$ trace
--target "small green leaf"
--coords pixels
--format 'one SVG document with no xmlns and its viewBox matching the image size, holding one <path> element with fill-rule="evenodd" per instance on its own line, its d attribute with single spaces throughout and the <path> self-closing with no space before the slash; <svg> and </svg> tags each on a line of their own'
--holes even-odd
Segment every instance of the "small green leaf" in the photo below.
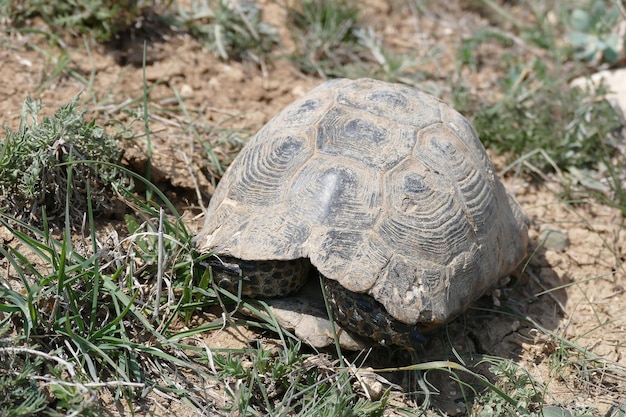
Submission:
<svg viewBox="0 0 626 417">
<path fill-rule="evenodd" d="M 543 417 L 572 417 L 572 416 L 571 412 L 566 409 L 560 407 L 554 406 L 547 406 L 543 408 L 542 413 Z"/>
<path fill-rule="evenodd" d="M 132 235 L 138 232 L 140 228 L 140 226 L 136 220 L 133 216 L 127 214 L 127 215 L 124 216 L 125 219 L 128 232 Z"/>
<path fill-rule="evenodd" d="M 602 51 L 605 59 L 608 63 L 613 63 L 617 61 L 619 57 L 618 50 L 619 52 L 621 39 L 618 35 L 611 35 L 604 39 L 604 43 L 605 46 Z"/>
<path fill-rule="evenodd" d="M 580 32 L 572 32 L 568 34 L 568 36 L 569 42 L 575 47 L 580 48 L 578 47 L 583 47 L 589 44 L 591 40 L 591 38 L 588 34 Z"/>
<path fill-rule="evenodd" d="M 591 16 L 586 11 L 579 9 L 573 9 L 571 17 L 571 23 L 574 29 L 581 32 L 588 32 L 591 26 L 592 20 Z"/>
</svg>

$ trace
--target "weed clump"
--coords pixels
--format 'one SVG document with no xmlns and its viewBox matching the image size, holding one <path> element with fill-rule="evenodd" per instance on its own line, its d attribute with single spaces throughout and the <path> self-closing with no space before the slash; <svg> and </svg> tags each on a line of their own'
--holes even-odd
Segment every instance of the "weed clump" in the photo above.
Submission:
<svg viewBox="0 0 626 417">
<path fill-rule="evenodd" d="M 337 1 L 325 0 L 302 0 L 296 2 L 288 8 L 289 27 L 296 45 L 296 50 L 292 55 L 292 59 L 296 66 L 302 71 L 309 74 L 317 74 L 323 77 L 331 76 L 344 76 L 343 67 L 364 60 L 359 54 L 363 48 L 359 45 L 357 32 L 359 28 L 358 23 L 361 13 L 361 8 L 353 0 L 341 0 Z"/>
<path fill-rule="evenodd" d="M 190 33 L 202 42 L 205 48 L 221 59 L 225 60 L 232 59 L 241 60 L 245 58 L 260 62 L 278 43 L 278 31 L 261 19 L 261 8 L 255 1 L 212 0 L 192 1 L 190 11 L 179 10 L 179 18 Z"/>
<path fill-rule="evenodd" d="M 47 1 L 36 0 L 27 2 L 23 1 L 12 2 L 10 6 L 0 7 L 0 12 L 11 20 L 17 26 L 27 24 L 29 19 L 36 16 L 41 17 L 54 31 L 66 31 L 75 34 L 88 33 L 101 42 L 111 41 L 117 35 L 137 27 L 149 16 L 158 14 L 156 7 L 159 2 L 152 1 L 140 2 L 133 0 L 94 0 L 90 2 L 80 2 L 63 0 Z"/>
<path fill-rule="evenodd" d="M 620 8 L 616 5 L 609 8 L 603 0 L 589 1 L 583 8 L 576 8 L 571 12 L 570 23 L 572 29 L 567 35 L 567 39 L 574 49 L 573 58 L 595 65 L 605 62 L 612 64 L 616 63 L 623 55 L 624 45 L 624 38 L 619 34 Z"/>
<path fill-rule="evenodd" d="M 94 0 L 90 2 L 77 2 L 73 0 L 38 1 L 29 2 L 21 1 L 0 5 L 0 17 L 4 17 L 15 27 L 26 25 L 34 17 L 40 17 L 50 28 L 51 32 L 74 36 L 86 34 L 116 50 L 136 49 L 139 53 L 143 44 L 140 40 L 148 40 L 148 47 L 151 43 L 165 41 L 169 32 L 186 32 L 200 41 L 205 48 L 223 60 L 234 59 L 238 60 L 249 59 L 258 63 L 263 63 L 265 58 L 279 42 L 277 30 L 267 23 L 262 21 L 262 10 L 255 0 L 191 0 L 185 8 L 170 0 L 163 1 L 153 0 L 148 1 L 126 0 Z"/>
<path fill-rule="evenodd" d="M 477 114 L 474 123 L 486 145 L 502 152 L 511 152 L 511 156 L 515 157 L 529 153 L 537 149 L 542 149 L 559 168 L 566 170 L 573 168 L 593 168 L 609 154 L 612 133 L 621 128 L 621 121 L 618 115 L 606 100 L 593 100 L 591 94 L 579 88 L 545 84 L 532 92 L 529 91 L 507 97 L 494 105 L 483 109 Z M 541 154 L 531 158 L 531 162 L 545 172 L 555 168 Z"/>
<path fill-rule="evenodd" d="M 85 112 L 76 110 L 78 97 L 56 111 L 52 117 L 44 116 L 40 121 L 38 116 L 43 104 L 29 97 L 25 100 L 19 128 L 15 132 L 5 126 L 5 139 L 0 142 L 0 205 L 11 215 L 27 221 L 37 220 L 42 208 L 52 218 L 65 212 L 67 200 L 72 202 L 69 210 L 72 221 L 80 220 L 90 205 L 95 213 L 111 212 L 115 209 L 114 190 L 128 185 L 128 180 L 114 164 L 118 163 L 121 151 L 116 139 L 106 134 L 103 128 L 84 119 Z"/>
<path fill-rule="evenodd" d="M 474 115 L 473 124 L 485 146 L 508 155 L 510 160 L 522 157 L 543 173 L 558 170 L 568 171 L 572 169 L 595 169 L 614 152 L 616 137 L 623 125 L 622 118 L 605 98 L 606 89 L 602 87 L 595 91 L 571 85 L 564 81 L 561 73 L 547 67 L 539 59 L 523 64 L 516 62 L 510 63 L 507 74 L 498 81 L 504 95 L 495 103 L 484 103 L 479 109 L 474 102 Z M 459 90 L 455 101 L 456 107 L 466 111 L 473 106 Z"/>
</svg>

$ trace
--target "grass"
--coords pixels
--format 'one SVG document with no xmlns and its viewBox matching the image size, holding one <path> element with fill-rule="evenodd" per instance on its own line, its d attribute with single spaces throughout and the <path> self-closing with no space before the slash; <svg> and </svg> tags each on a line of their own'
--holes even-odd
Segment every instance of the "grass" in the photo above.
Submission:
<svg viewBox="0 0 626 417">
<path fill-rule="evenodd" d="M 366 77 L 377 78 L 392 82 L 401 82 L 415 86 L 427 76 L 421 68 L 423 65 L 434 60 L 439 52 L 435 48 L 427 51 L 420 51 L 413 54 L 399 54 L 392 51 L 381 36 L 373 28 L 374 23 L 362 18 L 362 5 L 356 0 L 292 0 L 287 5 L 288 24 L 295 47 L 289 58 L 299 70 L 306 74 L 316 75 L 322 78 L 331 78 L 344 77 L 351 78 Z"/>
<path fill-rule="evenodd" d="M 240 355 L 229 354 L 216 358 L 216 364 L 221 368 L 220 377 L 227 387 L 238 386 L 238 390 L 227 389 L 228 394 L 233 401 L 229 411 L 235 411 L 243 415 L 253 415 L 257 413 L 265 415 L 286 415 L 300 409 L 299 415 L 354 415 L 371 416 L 380 415 L 387 405 L 388 395 L 384 395 L 382 399 L 370 402 L 361 394 L 356 393 L 353 389 L 349 370 L 337 370 L 333 362 L 326 358 L 303 354 L 299 344 L 291 344 L 285 350 L 273 351 L 260 344 L 257 350 L 251 349 Z"/>
<path fill-rule="evenodd" d="M 107 45 L 113 50 L 130 48 L 140 50 L 144 40 L 148 43 L 163 42 L 171 31 L 186 32 L 200 40 L 208 51 L 225 60 L 230 59 L 249 60 L 263 65 L 265 57 L 276 45 L 278 40 L 276 30 L 260 19 L 260 9 L 255 2 L 240 2 L 233 0 L 192 0 L 188 8 L 179 7 L 174 0 L 133 1 L 91 0 L 86 2 L 69 0 L 14 2 L 6 0 L 0 3 L 0 15 L 11 24 L 11 31 L 32 31 L 28 26 L 33 18 L 40 18 L 49 29 L 40 33 L 50 37 L 52 43 L 68 48 L 62 38 L 89 37 L 99 43 Z M 58 35 L 47 35 L 48 31 Z M 134 41 L 137 45 L 128 45 Z"/>
<path fill-rule="evenodd" d="M 172 1 L 158 1 L 138 2 L 130 0 L 113 1 L 109 0 L 92 0 L 85 2 L 55 0 L 57 1 L 3 2 L 0 6 L 0 12 L 5 16 L 17 27 L 27 26 L 32 18 L 39 17 L 56 33 L 63 33 L 76 35 L 89 34 L 100 42 L 109 42 L 122 33 L 130 31 L 140 26 L 140 22 L 153 18 L 164 19 L 160 21 L 165 24 L 167 16 L 166 12 Z"/>
<path fill-rule="evenodd" d="M 113 212 L 115 207 L 115 191 L 130 186 L 127 176 L 109 164 L 119 161 L 120 154 L 117 138 L 108 135 L 101 126 L 84 120 L 84 112 L 76 112 L 78 96 L 74 100 L 56 111 L 53 117 L 45 116 L 40 120 L 41 102 L 28 97 L 24 104 L 19 128 L 14 132 L 7 128 L 4 141 L 0 142 L 0 201 L 6 212 L 23 219 L 38 219 L 42 208 L 46 210 L 49 216 L 57 216 L 62 213 L 67 192 L 73 203 L 70 215 L 73 224 L 79 222 L 90 203 L 95 213 Z M 90 160 L 96 163 L 75 164 L 72 178 L 70 182 L 65 164 L 75 160 Z M 87 200 L 87 191 L 91 200 Z"/>
<path fill-rule="evenodd" d="M 547 73 L 542 61 L 535 60 L 522 64 L 512 64 L 509 73 L 500 82 L 503 90 L 508 95 L 491 106 L 478 111 L 474 119 L 474 126 L 478 130 L 485 145 L 498 151 L 508 153 L 510 158 L 515 158 L 537 149 L 544 150 L 549 159 L 538 155 L 527 160 L 543 172 L 550 172 L 553 162 L 560 169 L 597 167 L 599 161 L 605 160 L 612 151 L 613 133 L 619 130 L 621 123 L 620 117 L 606 100 L 601 99 L 603 92 L 588 92 L 576 87 L 570 87 L 558 76 Z"/>
<path fill-rule="evenodd" d="M 207 409 L 205 394 L 193 380 L 222 385 L 230 400 L 224 407 L 247 415 L 261 409 L 272 416 L 300 408 L 315 413 L 325 410 L 332 415 L 352 409 L 352 415 L 379 415 L 386 401 L 369 402 L 354 393 L 347 371 L 335 372 L 330 362 L 323 367 L 308 359 L 297 344 L 289 343 L 286 350 L 270 349 L 261 344 L 255 349 L 219 351 L 198 343 L 197 333 L 222 327 L 221 321 L 183 331 L 179 322 L 198 314 L 200 308 L 218 305 L 217 296 L 205 278 L 196 283 L 192 279 L 193 261 L 190 237 L 181 223 L 170 221 L 149 204 L 133 199 L 138 214 L 147 220 L 140 224 L 133 215 L 126 218 L 128 236 L 108 247 L 97 233 L 91 210 L 88 223 L 89 233 L 82 245 L 71 242 L 69 226 L 59 240 L 42 230 L 7 216 L 0 217 L 0 224 L 23 245 L 19 251 L 13 247 L 0 250 L 9 268 L 0 288 L 1 333 L 8 337 L 0 343 L 0 353 L 6 358 L 0 380 L 3 395 L 0 408 L 14 415 L 81 413 L 87 415 L 100 415 L 99 390 L 106 389 L 111 396 L 138 405 L 148 392 L 158 390 L 199 410 Z M 163 293 L 157 287 L 162 281 Z"/>
<path fill-rule="evenodd" d="M 263 64 L 267 56 L 278 43 L 278 35 L 276 29 L 261 20 L 261 10 L 256 2 L 238 2 L 230 0 L 191 1 L 191 10 L 179 10 L 183 24 L 193 35 L 202 40 L 207 50 L 224 60 L 231 59 L 247 59 Z"/>
<path fill-rule="evenodd" d="M 168 398 L 199 413 L 237 413 L 243 415 L 442 415 L 432 399 L 447 396 L 432 386 L 430 376 L 442 371 L 455 380 L 468 415 L 581 416 L 598 415 L 599 411 L 572 402 L 582 394 L 613 402 L 609 416 L 624 416 L 624 398 L 614 397 L 626 379 L 624 365 L 596 355 L 581 341 L 541 327 L 534 319 L 515 312 L 515 319 L 535 328 L 544 342 L 532 342 L 543 349 L 550 374 L 544 378 L 506 358 L 459 354 L 449 341 L 450 356 L 435 358 L 427 354 L 407 367 L 393 368 L 391 374 L 412 380 L 405 394 L 388 384 L 380 398 L 369 399 L 359 369 L 371 363 L 345 353 L 320 354 L 299 344 L 270 321 L 251 321 L 230 315 L 234 304 L 212 287 L 210 276 L 194 270 L 198 260 L 190 234 L 168 197 L 143 177 L 116 164 L 120 155 L 103 129 L 87 119 L 75 100 L 48 118 L 38 118 L 39 102 L 28 100 L 23 125 L 15 132 L 8 130 L 2 151 L 2 197 L 14 199 L 0 215 L 3 242 L 0 248 L 0 415 L 102 415 L 103 402 L 110 396 L 138 413 L 154 405 L 154 398 Z M 570 88 L 566 81 L 582 72 L 581 66 L 613 62 L 613 30 L 600 16 L 598 2 L 576 2 L 575 6 L 544 10 L 541 2 L 530 2 L 534 19 L 520 20 L 499 3 L 481 0 L 477 6 L 490 11 L 503 26 L 476 32 L 458 48 L 457 66 L 480 72 L 479 48 L 486 43 L 498 43 L 506 52 L 496 92 L 487 99 L 474 97 L 467 85 L 455 90 L 457 105 L 474 116 L 474 123 L 487 144 L 517 161 L 526 172 L 547 176 L 556 169 L 567 193 L 579 202 L 592 198 L 626 213 L 624 157 L 615 132 L 616 118 L 600 94 Z M 302 1 L 289 3 L 290 20 L 297 49 L 292 58 L 300 71 L 320 77 L 369 75 L 416 84 L 430 76 L 419 68 L 425 61 L 387 49 L 381 34 L 369 26 L 353 2 Z M 205 48 L 223 59 L 243 59 L 272 66 L 275 32 L 263 24 L 255 3 L 217 2 L 192 2 L 191 11 L 172 11 L 186 30 L 205 41 Z M 204 168 L 208 177 L 220 176 L 226 163 L 205 137 L 217 135 L 227 148 L 237 149 L 245 141 L 242 131 L 226 131 L 206 120 L 175 94 L 176 110 L 165 109 L 150 101 L 148 87 L 141 96 L 111 112 L 131 113 L 146 135 L 157 110 L 180 122 L 182 132 L 200 143 L 212 162 Z M 51 26 L 72 33 L 92 32 L 104 42 L 129 24 L 136 25 L 148 9 L 110 10 L 84 21 L 71 14 L 77 9 L 58 9 L 31 1 L 24 15 L 13 3 L 0 5 L 0 10 L 20 24 L 37 14 Z M 242 327 L 253 328 L 267 335 L 238 348 L 216 348 L 207 342 L 206 334 L 222 334 Z M 113 197 L 124 203 L 127 214 L 109 234 L 96 219 L 102 202 Z M 44 78 L 52 82 L 71 70 L 70 45 L 63 45 L 65 55 Z M 490 317 L 502 318 L 530 298 L 506 303 Z M 141 198 L 126 187 L 129 178 L 151 191 Z M 44 177 L 32 175 L 38 166 L 30 163 L 33 152 L 46 168 Z M 615 277 L 624 272 L 618 249 L 615 253 Z M 84 144 L 97 144 L 95 153 L 85 157 Z M 71 228 L 83 214 L 85 221 L 80 233 Z M 603 332 L 607 324 L 599 322 L 591 335 Z M 166 7 L 171 3 L 146 3 L 145 7 Z M 132 128 L 119 126 L 127 136 Z M 606 13 L 615 16 L 610 3 Z M 121 187 L 110 186 L 121 178 Z M 585 305 L 596 308 L 591 299 Z"/>
<path fill-rule="evenodd" d="M 341 76 L 344 72 L 343 67 L 363 60 L 359 55 L 357 33 L 361 8 L 352 0 L 331 1 L 327 0 L 303 0 L 294 3 L 288 10 L 289 26 L 291 28 L 292 36 L 297 45 L 291 59 L 299 69 L 308 74 L 316 74 L 324 78 L 335 76 Z"/>
</svg>

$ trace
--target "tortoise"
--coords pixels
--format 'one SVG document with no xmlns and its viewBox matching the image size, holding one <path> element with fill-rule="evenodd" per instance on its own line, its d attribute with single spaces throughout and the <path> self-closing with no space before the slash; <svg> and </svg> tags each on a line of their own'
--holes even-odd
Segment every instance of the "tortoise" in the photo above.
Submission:
<svg viewBox="0 0 626 417">
<path fill-rule="evenodd" d="M 369 79 L 333 79 L 322 84 L 278 113 L 249 141 L 224 174 L 209 203 L 204 226 L 195 239 L 198 252 L 210 254 L 214 281 L 221 287 L 244 296 L 260 298 L 283 297 L 300 289 L 311 273 L 320 275 L 335 321 L 344 329 L 384 345 L 415 346 L 424 342 L 423 334 L 461 314 L 474 302 L 515 269 L 525 257 L 529 224 L 519 205 L 502 185 L 484 148 L 468 120 L 437 98 L 409 86 Z"/>
</svg>

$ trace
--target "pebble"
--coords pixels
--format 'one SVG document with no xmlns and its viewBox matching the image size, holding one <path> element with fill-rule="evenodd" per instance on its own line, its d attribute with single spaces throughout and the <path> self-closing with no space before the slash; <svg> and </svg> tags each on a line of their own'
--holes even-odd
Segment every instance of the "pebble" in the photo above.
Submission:
<svg viewBox="0 0 626 417">
<path fill-rule="evenodd" d="M 565 250 L 570 244 L 569 238 L 566 232 L 562 230 L 550 227 L 542 227 L 539 237 L 539 241 L 541 245 L 548 249 L 552 249 L 561 252 Z"/>
</svg>

